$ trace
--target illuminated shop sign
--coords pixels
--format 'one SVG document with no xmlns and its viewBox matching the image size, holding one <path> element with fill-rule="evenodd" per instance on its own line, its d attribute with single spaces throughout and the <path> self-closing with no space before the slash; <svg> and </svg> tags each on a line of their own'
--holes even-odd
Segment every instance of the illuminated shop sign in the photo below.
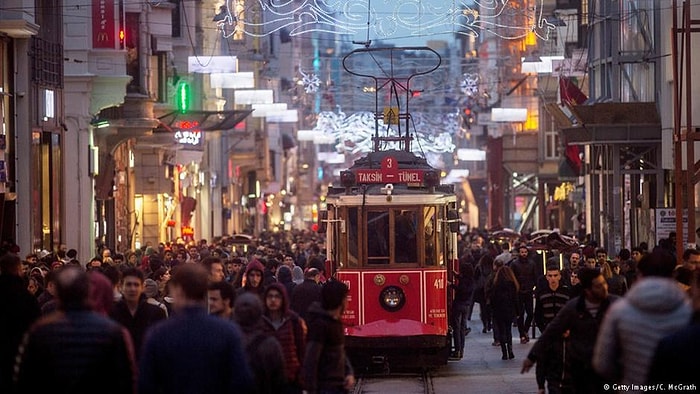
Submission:
<svg viewBox="0 0 700 394">
<path fill-rule="evenodd" d="M 201 147 L 202 143 L 203 136 L 203 132 L 199 128 L 199 122 L 195 121 L 181 121 L 177 123 L 174 135 L 174 138 L 176 142 L 185 146 L 186 147 Z"/>
</svg>

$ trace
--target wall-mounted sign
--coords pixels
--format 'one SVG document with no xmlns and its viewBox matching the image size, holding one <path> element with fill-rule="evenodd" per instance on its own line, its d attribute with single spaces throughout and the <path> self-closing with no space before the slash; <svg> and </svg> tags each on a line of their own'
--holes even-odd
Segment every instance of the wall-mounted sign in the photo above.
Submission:
<svg viewBox="0 0 700 394">
<path fill-rule="evenodd" d="M 102 48 L 115 49 L 115 9 L 114 0 L 92 0 L 92 34 L 93 48 Z"/>
<path fill-rule="evenodd" d="M 183 120 L 175 123 L 174 139 L 178 143 L 186 147 L 184 148 L 201 147 L 203 142 L 203 132 L 198 128 L 200 122 Z"/>
</svg>

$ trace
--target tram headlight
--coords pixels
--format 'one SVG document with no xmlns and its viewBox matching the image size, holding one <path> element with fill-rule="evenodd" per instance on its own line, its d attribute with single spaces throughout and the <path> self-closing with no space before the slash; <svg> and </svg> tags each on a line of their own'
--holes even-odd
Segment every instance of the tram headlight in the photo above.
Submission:
<svg viewBox="0 0 700 394">
<path fill-rule="evenodd" d="M 351 171 L 341 171 L 340 176 L 341 185 L 347 188 L 351 187 L 355 185 L 355 174 Z"/>
<path fill-rule="evenodd" d="M 383 308 L 389 312 L 393 312 L 397 311 L 401 309 L 405 303 L 405 294 L 401 288 L 394 286 L 390 286 L 383 289 L 380 294 L 380 303 Z"/>
</svg>

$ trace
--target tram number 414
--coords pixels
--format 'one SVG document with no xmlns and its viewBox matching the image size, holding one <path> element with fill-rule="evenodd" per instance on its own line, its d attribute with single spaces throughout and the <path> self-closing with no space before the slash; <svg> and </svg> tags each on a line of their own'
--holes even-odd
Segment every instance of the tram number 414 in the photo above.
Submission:
<svg viewBox="0 0 700 394">
<path fill-rule="evenodd" d="M 445 279 L 443 278 L 436 278 L 434 282 L 434 287 L 437 289 L 444 289 L 445 287 Z"/>
</svg>

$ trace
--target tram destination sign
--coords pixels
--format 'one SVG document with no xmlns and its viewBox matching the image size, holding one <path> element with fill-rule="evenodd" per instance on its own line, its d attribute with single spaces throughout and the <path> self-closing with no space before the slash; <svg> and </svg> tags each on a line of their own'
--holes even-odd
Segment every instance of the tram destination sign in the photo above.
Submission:
<svg viewBox="0 0 700 394">
<path fill-rule="evenodd" d="M 384 158 L 380 168 L 374 169 L 358 169 L 353 171 L 355 175 L 355 181 L 360 184 L 375 183 L 423 183 L 424 170 L 420 169 L 402 169 L 398 167 L 398 162 L 394 157 L 390 156 Z"/>
</svg>

